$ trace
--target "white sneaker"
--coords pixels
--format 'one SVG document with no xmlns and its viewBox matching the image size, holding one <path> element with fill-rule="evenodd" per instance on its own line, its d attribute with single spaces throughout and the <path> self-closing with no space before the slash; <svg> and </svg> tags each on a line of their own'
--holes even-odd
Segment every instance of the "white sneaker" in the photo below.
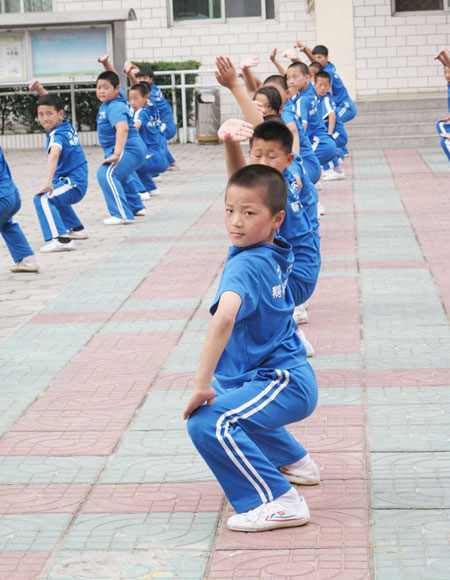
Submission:
<svg viewBox="0 0 450 580">
<path fill-rule="evenodd" d="M 297 496 L 299 500 L 295 502 L 290 501 L 287 505 L 283 505 L 283 498 L 286 494 L 275 500 L 261 505 L 254 509 L 244 513 L 234 515 L 229 518 L 227 522 L 227 528 L 233 531 L 252 532 L 266 531 L 280 528 L 300 526 L 307 524 L 310 520 L 310 514 L 305 498 Z"/>
<path fill-rule="evenodd" d="M 325 214 L 325 209 L 323 205 L 322 205 L 320 201 L 318 201 L 317 204 L 318 215 L 321 216 Z"/>
<path fill-rule="evenodd" d="M 322 190 L 322 181 L 323 180 L 319 179 L 320 180 L 315 183 L 316 190 L 318 191 Z"/>
<path fill-rule="evenodd" d="M 149 191 L 151 197 L 159 196 L 161 195 L 161 191 L 157 188 L 154 189 Z"/>
<path fill-rule="evenodd" d="M 306 350 L 307 357 L 312 357 L 315 355 L 315 351 L 312 345 L 307 339 L 303 331 L 299 329 L 298 328 L 297 332 Z"/>
<path fill-rule="evenodd" d="M 171 171 L 177 171 L 179 170 L 179 166 L 174 163 L 175 164 L 169 164 L 168 169 L 166 170 Z"/>
<path fill-rule="evenodd" d="M 325 170 L 322 176 L 322 180 L 325 182 L 332 181 L 340 179 L 337 174 L 334 170 Z"/>
<path fill-rule="evenodd" d="M 39 267 L 36 260 L 35 255 L 24 257 L 24 258 L 20 260 L 13 266 L 10 269 L 11 272 L 35 272 L 35 273 L 39 272 Z"/>
<path fill-rule="evenodd" d="M 40 253 L 60 252 L 67 251 L 71 251 L 76 249 L 76 245 L 72 240 L 67 243 L 61 243 L 57 238 L 51 240 L 46 244 L 40 248 Z"/>
<path fill-rule="evenodd" d="M 345 173 L 342 167 L 341 166 L 334 168 L 334 172 L 337 176 L 337 179 L 341 179 L 341 180 L 345 179 Z"/>
<path fill-rule="evenodd" d="M 150 200 L 150 196 L 149 192 L 140 192 L 139 195 L 142 201 L 146 201 Z"/>
<path fill-rule="evenodd" d="M 294 308 L 294 311 L 293 316 L 295 321 L 298 325 L 307 323 L 308 321 L 308 314 L 306 310 L 306 306 L 304 304 L 300 304 Z"/>
<path fill-rule="evenodd" d="M 137 216 L 145 216 L 147 212 L 147 209 L 145 208 L 141 208 L 141 209 L 137 211 L 134 215 Z"/>
<path fill-rule="evenodd" d="M 125 219 L 119 218 L 115 216 L 111 216 L 111 217 L 104 219 L 103 222 L 106 225 L 123 225 L 128 224 L 133 222 L 135 220 Z"/>
<path fill-rule="evenodd" d="M 307 485 L 311 486 L 320 484 L 320 473 L 317 465 L 313 462 L 308 453 L 304 458 L 292 464 L 285 466 L 279 468 L 281 473 L 287 478 L 289 482 L 301 485 Z"/>
<path fill-rule="evenodd" d="M 88 239 L 88 235 L 85 229 L 81 229 L 83 230 L 76 230 L 78 231 L 70 230 L 67 232 L 66 236 L 71 239 Z"/>
</svg>

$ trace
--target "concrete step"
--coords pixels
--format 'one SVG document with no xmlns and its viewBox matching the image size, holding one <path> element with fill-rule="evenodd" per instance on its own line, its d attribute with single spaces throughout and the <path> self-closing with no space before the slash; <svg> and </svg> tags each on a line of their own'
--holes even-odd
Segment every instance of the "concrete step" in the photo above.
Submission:
<svg viewBox="0 0 450 580">
<path fill-rule="evenodd" d="M 389 124 L 355 125 L 351 126 L 347 125 L 346 129 L 350 139 L 357 138 L 387 137 L 396 136 L 405 136 L 414 135 L 427 136 L 437 135 L 434 123 L 414 123 L 412 124 L 393 123 Z"/>
<path fill-rule="evenodd" d="M 395 98 L 391 98 L 371 100 L 364 100 L 356 102 L 358 113 L 371 113 L 389 111 L 402 111 L 411 110 L 422 111 L 426 110 L 447 111 L 447 102 L 446 93 L 443 92 L 442 95 L 430 97 L 421 97 L 414 98 L 413 96 L 406 98 L 399 96 Z"/>
<path fill-rule="evenodd" d="M 412 124 L 418 122 L 429 123 L 434 125 L 440 118 L 446 117 L 446 109 L 425 109 L 421 110 L 413 109 L 407 109 L 400 111 L 379 111 L 361 112 L 358 108 L 358 113 L 356 117 L 346 125 L 346 128 L 365 125 L 377 125 L 397 123 L 408 124 Z"/>
<path fill-rule="evenodd" d="M 348 144 L 349 149 L 355 151 L 359 150 L 376 149 L 380 148 L 387 149 L 419 147 L 439 147 L 439 139 L 436 133 L 434 136 L 430 135 L 416 135 L 398 136 L 366 138 L 352 138 Z"/>
</svg>

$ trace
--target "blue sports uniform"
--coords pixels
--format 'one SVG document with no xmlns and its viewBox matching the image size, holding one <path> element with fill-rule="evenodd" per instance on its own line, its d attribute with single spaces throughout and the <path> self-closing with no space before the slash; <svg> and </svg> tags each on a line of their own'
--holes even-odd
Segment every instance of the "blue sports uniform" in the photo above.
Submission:
<svg viewBox="0 0 450 580">
<path fill-rule="evenodd" d="M 327 130 L 319 113 L 319 101 L 315 90 L 312 85 L 308 85 L 300 94 L 293 97 L 292 101 L 295 106 L 298 115 L 306 126 L 305 130 L 310 140 L 314 152 L 322 165 L 332 160 L 336 154 L 336 146 L 333 140 L 328 134 Z"/>
<path fill-rule="evenodd" d="M 53 147 L 59 148 L 60 152 L 55 173 L 53 179 L 53 192 L 34 196 L 34 203 L 45 242 L 64 234 L 69 230 L 82 226 L 81 222 L 71 205 L 79 202 L 86 194 L 88 183 L 88 165 L 75 128 L 64 118 L 60 124 L 47 133 L 46 140 L 46 149 L 48 154 Z"/>
<path fill-rule="evenodd" d="M 446 133 L 450 134 L 450 121 L 448 122 L 439 121 L 435 124 L 439 135 L 442 133 Z M 440 140 L 441 146 L 449 161 L 450 161 L 450 138 L 441 137 Z M 447 86 L 448 107 L 448 111 L 450 114 L 450 82 Z"/>
<path fill-rule="evenodd" d="M 146 153 L 146 148 L 133 123 L 134 113 L 123 95 L 106 103 L 102 103 L 97 114 L 97 123 L 98 139 L 107 160 L 114 152 L 116 134 L 115 125 L 119 122 L 124 121 L 128 123 L 128 134 L 126 144 L 116 168 L 113 163 L 100 165 L 97 172 L 97 179 L 103 192 L 110 215 L 122 219 L 133 220 L 135 212 L 144 207 L 131 176 L 144 162 Z"/>
<path fill-rule="evenodd" d="M 152 82 L 151 88 L 150 101 L 157 107 L 161 122 L 161 126 L 160 130 L 166 141 L 165 143 L 167 160 L 171 164 L 175 163 L 175 160 L 168 149 L 167 142 L 176 135 L 177 128 L 174 120 L 172 107 L 165 98 L 160 88 Z"/>
<path fill-rule="evenodd" d="M 0 146 L 0 232 L 15 263 L 25 258 L 34 254 L 23 232 L 18 223 L 14 222 L 12 218 L 19 210 L 21 206 L 21 202 L 19 192 L 12 179 L 8 165 L 4 157 L 2 150 Z"/>
<path fill-rule="evenodd" d="M 312 413 L 317 403 L 317 386 L 314 373 L 306 360 L 306 352 L 296 332 L 296 325 L 292 317 L 294 303 L 287 282 L 293 258 L 290 245 L 280 239 L 273 244 L 258 244 L 243 248 L 231 247 L 216 297 L 210 311 L 214 315 L 222 292 L 231 291 L 239 295 L 242 301 L 231 336 L 218 363 L 213 384 L 217 394 L 211 406 L 201 406 L 188 419 L 188 430 L 192 441 L 215 475 L 236 512 L 245 512 L 282 495 L 291 489 L 291 485 L 277 469 L 303 458 L 307 452 L 283 426 L 303 419 Z"/>
<path fill-rule="evenodd" d="M 319 97 L 320 108 L 319 110 L 323 120 L 328 131 L 329 117 L 330 113 L 335 113 L 336 119 L 334 130 L 332 135 L 337 147 L 338 155 L 342 157 L 344 156 L 343 148 L 347 145 L 348 140 L 348 136 L 343 123 L 336 113 L 336 105 L 333 98 L 329 93 L 323 97 Z M 339 161 L 337 155 L 330 164 L 323 166 L 327 169 L 331 169 L 339 166 Z"/>
<path fill-rule="evenodd" d="M 357 113 L 356 107 L 338 73 L 335 66 L 330 61 L 323 67 L 323 71 L 328 72 L 331 78 L 331 83 L 333 98 L 336 104 L 336 111 L 337 115 L 343 123 L 345 123 L 353 119 Z"/>
<path fill-rule="evenodd" d="M 137 171 L 137 173 L 144 187 L 143 191 L 151 191 L 156 189 L 156 185 L 153 181 L 152 177 L 164 172 L 168 168 L 168 163 L 166 155 L 166 148 L 165 139 L 160 130 L 161 122 L 157 108 L 150 102 L 145 107 L 135 112 L 134 119 L 134 123 L 140 122 L 139 134 L 145 144 L 147 149 L 145 161 Z"/>
<path fill-rule="evenodd" d="M 293 161 L 287 170 L 287 171 L 295 176 L 298 176 L 301 181 L 302 187 L 299 192 L 300 200 L 312 224 L 314 233 L 319 237 L 319 224 L 317 207 L 318 199 L 318 195 L 317 190 L 307 174 L 300 156 L 294 153 L 295 156 Z"/>
<path fill-rule="evenodd" d="M 299 138 L 300 148 L 300 155 L 305 169 L 312 183 L 317 183 L 321 176 L 321 165 L 316 155 L 315 155 L 308 137 L 305 133 L 301 119 L 298 115 L 294 104 L 292 101 L 288 101 L 284 106 L 281 115 L 282 120 L 287 124 L 292 122 L 296 125 Z"/>
<path fill-rule="evenodd" d="M 292 247 L 294 261 L 289 279 L 289 285 L 296 305 L 304 303 L 313 293 L 320 270 L 321 262 L 319 237 L 312 224 L 305 209 L 300 200 L 300 194 L 295 177 L 288 169 L 282 172 L 288 185 L 288 197 L 285 217 L 279 231 L 279 235 L 290 243 Z"/>
</svg>

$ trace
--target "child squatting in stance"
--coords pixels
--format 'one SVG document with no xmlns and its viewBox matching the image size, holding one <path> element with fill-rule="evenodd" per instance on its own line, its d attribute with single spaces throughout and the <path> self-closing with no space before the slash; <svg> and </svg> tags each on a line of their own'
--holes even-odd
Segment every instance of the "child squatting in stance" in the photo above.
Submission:
<svg viewBox="0 0 450 580">
<path fill-rule="evenodd" d="M 215 475 L 236 513 L 227 520 L 228 529 L 236 531 L 255 532 L 307 524 L 310 517 L 305 499 L 299 496 L 290 483 L 314 485 L 319 483 L 319 473 L 304 447 L 285 429 L 284 425 L 304 419 L 312 413 L 317 403 L 318 393 L 314 372 L 306 359 L 306 352 L 298 336 L 293 318 L 294 300 L 287 282 L 293 261 L 291 246 L 282 238 L 274 236 L 284 219 L 287 200 L 287 182 L 277 170 L 264 165 L 247 165 L 231 176 L 227 186 L 225 202 L 225 225 L 232 244 L 215 299 L 210 311 L 213 316 L 206 337 L 195 378 L 193 393 L 184 412 L 192 441 Z"/>
</svg>

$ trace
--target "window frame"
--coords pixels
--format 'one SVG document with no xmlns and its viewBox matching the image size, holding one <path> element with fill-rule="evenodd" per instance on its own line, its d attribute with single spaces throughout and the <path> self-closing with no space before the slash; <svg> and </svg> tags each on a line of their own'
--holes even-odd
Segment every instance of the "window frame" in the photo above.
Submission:
<svg viewBox="0 0 450 580">
<path fill-rule="evenodd" d="M 19 0 L 20 8 L 21 9 L 17 12 L 6 12 L 5 9 L 5 0 L 0 0 L 0 14 L 18 14 L 31 13 L 36 11 L 25 11 L 24 8 L 25 0 Z M 48 12 L 53 12 L 54 10 L 53 4 L 53 0 L 52 1 L 52 5 L 51 10 L 45 11 Z"/>
<path fill-rule="evenodd" d="M 258 23 L 270 21 L 277 22 L 277 0 L 273 0 L 274 4 L 274 18 L 267 20 L 266 7 L 266 0 L 260 0 L 261 6 L 261 16 L 249 17 L 241 16 L 243 17 L 235 17 L 227 18 L 225 12 L 225 0 L 221 0 L 221 12 L 224 16 L 220 18 L 194 19 L 174 20 L 173 0 L 168 0 L 169 8 L 168 12 L 169 22 L 168 21 L 169 26 L 179 26 L 183 27 L 192 26 L 203 26 L 206 24 L 216 24 L 239 23 Z"/>
<path fill-rule="evenodd" d="M 421 14 L 426 15 L 435 15 L 442 14 L 446 12 L 450 11 L 450 0 L 443 0 L 443 9 L 425 10 L 396 11 L 396 0 L 391 0 L 391 12 L 392 16 L 409 16 Z"/>
</svg>

